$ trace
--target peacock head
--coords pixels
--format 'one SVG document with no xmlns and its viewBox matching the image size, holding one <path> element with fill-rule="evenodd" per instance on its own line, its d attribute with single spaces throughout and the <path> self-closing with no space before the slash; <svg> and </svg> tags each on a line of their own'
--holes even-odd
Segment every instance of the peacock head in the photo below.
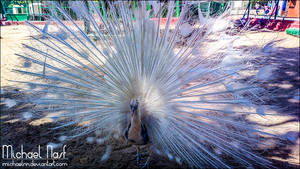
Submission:
<svg viewBox="0 0 300 169">
<path fill-rule="evenodd" d="M 131 99 L 129 106 L 130 106 L 130 110 L 131 114 L 130 112 L 131 116 L 138 115 L 138 107 L 139 103 L 137 99 Z"/>
<path fill-rule="evenodd" d="M 134 144 L 140 145 L 144 145 L 148 143 L 149 142 L 149 138 L 146 126 L 147 125 L 143 124 L 140 118 L 139 111 L 139 103 L 137 99 L 131 99 L 130 103 L 129 103 L 131 115 L 131 119 L 126 130 L 125 129 L 124 137 L 130 142 Z"/>
</svg>

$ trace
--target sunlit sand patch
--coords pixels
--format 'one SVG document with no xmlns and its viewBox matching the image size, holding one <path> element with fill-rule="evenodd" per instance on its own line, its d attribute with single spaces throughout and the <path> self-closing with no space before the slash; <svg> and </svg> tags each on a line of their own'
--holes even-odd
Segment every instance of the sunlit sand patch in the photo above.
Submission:
<svg viewBox="0 0 300 169">
<path fill-rule="evenodd" d="M 16 118 L 18 119 L 14 119 L 3 122 L 5 123 L 15 123 L 20 121 L 20 119 Z"/>
<path fill-rule="evenodd" d="M 38 126 L 42 124 L 51 123 L 54 121 L 53 119 L 49 118 L 40 118 L 42 119 L 37 119 L 30 122 L 29 124 L 33 126 Z"/>
</svg>

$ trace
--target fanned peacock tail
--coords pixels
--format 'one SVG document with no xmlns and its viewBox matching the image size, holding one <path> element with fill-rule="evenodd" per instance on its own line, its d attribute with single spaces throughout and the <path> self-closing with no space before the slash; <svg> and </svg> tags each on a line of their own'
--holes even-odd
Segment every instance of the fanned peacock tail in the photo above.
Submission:
<svg viewBox="0 0 300 169">
<path fill-rule="evenodd" d="M 21 82 L 29 85 L 31 91 L 37 91 L 35 97 L 26 98 L 26 102 L 31 102 L 36 105 L 31 113 L 36 117 L 50 117 L 60 124 L 55 129 L 67 127 L 63 140 L 68 140 L 94 132 L 99 132 L 105 143 L 109 144 L 109 138 L 122 137 L 129 120 L 129 104 L 131 99 L 139 100 L 141 119 L 147 128 L 152 150 L 180 162 L 182 161 L 192 167 L 200 167 L 209 166 L 219 168 L 230 167 L 224 159 L 228 157 L 245 166 L 260 165 L 264 166 L 271 165 L 268 161 L 252 150 L 252 146 L 262 143 L 260 135 L 271 135 L 262 131 L 245 118 L 248 115 L 257 113 L 262 114 L 263 110 L 260 106 L 263 102 L 262 90 L 253 83 L 243 80 L 239 72 L 252 69 L 249 56 L 231 48 L 235 37 L 224 33 L 228 21 L 224 18 L 225 14 L 215 19 L 200 18 L 201 23 L 190 26 L 187 22 L 189 5 L 184 5 L 176 26 L 172 25 L 172 17 L 175 9 L 174 2 L 170 1 L 167 6 L 162 3 L 150 15 L 157 15 L 157 20 L 149 18 L 150 12 L 146 10 L 146 2 L 141 2 L 135 9 L 126 2 L 108 3 L 108 10 L 100 11 L 93 2 L 89 2 L 89 11 L 83 2 L 70 2 L 72 8 L 79 18 L 90 24 L 90 34 L 85 33 L 82 22 L 75 21 L 61 6 L 55 6 L 58 13 L 49 20 L 43 29 L 29 22 L 27 23 L 42 35 L 41 37 L 32 36 L 36 45 L 24 46 L 28 52 L 19 55 L 32 67 L 14 71 L 37 78 L 33 81 Z M 208 48 L 207 43 L 215 38 L 215 45 Z M 53 32 L 47 30 L 52 26 L 57 30 Z M 163 15 L 168 18 L 164 24 Z M 112 151 L 108 145 L 107 152 Z M 105 154 L 104 160 L 109 155 Z"/>
</svg>

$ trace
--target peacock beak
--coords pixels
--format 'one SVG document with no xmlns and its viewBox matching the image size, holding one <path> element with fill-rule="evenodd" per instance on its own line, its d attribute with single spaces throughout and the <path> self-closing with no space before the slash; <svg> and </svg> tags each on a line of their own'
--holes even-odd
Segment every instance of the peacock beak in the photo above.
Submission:
<svg viewBox="0 0 300 169">
<path fill-rule="evenodd" d="M 131 110 L 130 113 L 133 118 L 134 114 L 135 116 L 137 111 L 135 110 Z"/>
<path fill-rule="evenodd" d="M 132 117 L 134 115 L 134 111 L 131 111 L 130 114 Z"/>
</svg>

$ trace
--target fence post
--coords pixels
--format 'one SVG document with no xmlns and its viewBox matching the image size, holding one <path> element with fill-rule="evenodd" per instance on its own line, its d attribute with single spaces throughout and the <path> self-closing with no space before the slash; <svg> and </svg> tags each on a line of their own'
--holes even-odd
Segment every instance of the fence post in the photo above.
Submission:
<svg viewBox="0 0 300 169">
<path fill-rule="evenodd" d="M 176 17 L 179 17 L 180 15 L 180 4 L 179 0 L 177 0 L 176 3 Z"/>
<path fill-rule="evenodd" d="M 51 6 L 52 8 L 51 16 L 53 16 L 55 12 L 54 1 L 55 0 L 52 0 Z"/>
<path fill-rule="evenodd" d="M 41 22 L 41 17 L 40 12 L 41 14 L 40 9 L 40 5 L 39 0 L 37 0 L 38 5 L 38 9 L 39 19 Z"/>
<path fill-rule="evenodd" d="M 147 11 L 150 10 L 150 6 L 149 2 L 145 2 L 147 3 Z"/>
<path fill-rule="evenodd" d="M 26 0 L 26 6 L 27 16 L 27 20 L 31 19 L 30 18 L 29 9 L 29 5 L 28 0 Z"/>
<path fill-rule="evenodd" d="M 231 15 L 232 8 L 232 4 L 231 0 L 229 0 L 228 5 L 230 5 L 229 8 L 230 6 L 229 11 L 229 15 Z"/>
<path fill-rule="evenodd" d="M 206 17 L 208 18 L 210 15 L 210 7 L 211 3 L 210 5 L 211 2 L 209 0 L 208 5 L 207 13 Z"/>
<path fill-rule="evenodd" d="M 133 0 L 133 6 L 135 12 L 136 6 L 135 0 Z M 134 20 L 136 20 L 136 16 L 134 14 Z"/>
<path fill-rule="evenodd" d="M 104 12 L 105 4 L 106 3 L 102 2 L 101 6 L 102 14 L 105 22 L 106 18 L 105 11 Z"/>
<path fill-rule="evenodd" d="M 32 3 L 31 7 L 32 5 L 33 16 L 33 20 L 35 20 L 35 16 L 34 7 L 34 0 L 32 0 L 32 1 L 31 5 Z"/>
</svg>

